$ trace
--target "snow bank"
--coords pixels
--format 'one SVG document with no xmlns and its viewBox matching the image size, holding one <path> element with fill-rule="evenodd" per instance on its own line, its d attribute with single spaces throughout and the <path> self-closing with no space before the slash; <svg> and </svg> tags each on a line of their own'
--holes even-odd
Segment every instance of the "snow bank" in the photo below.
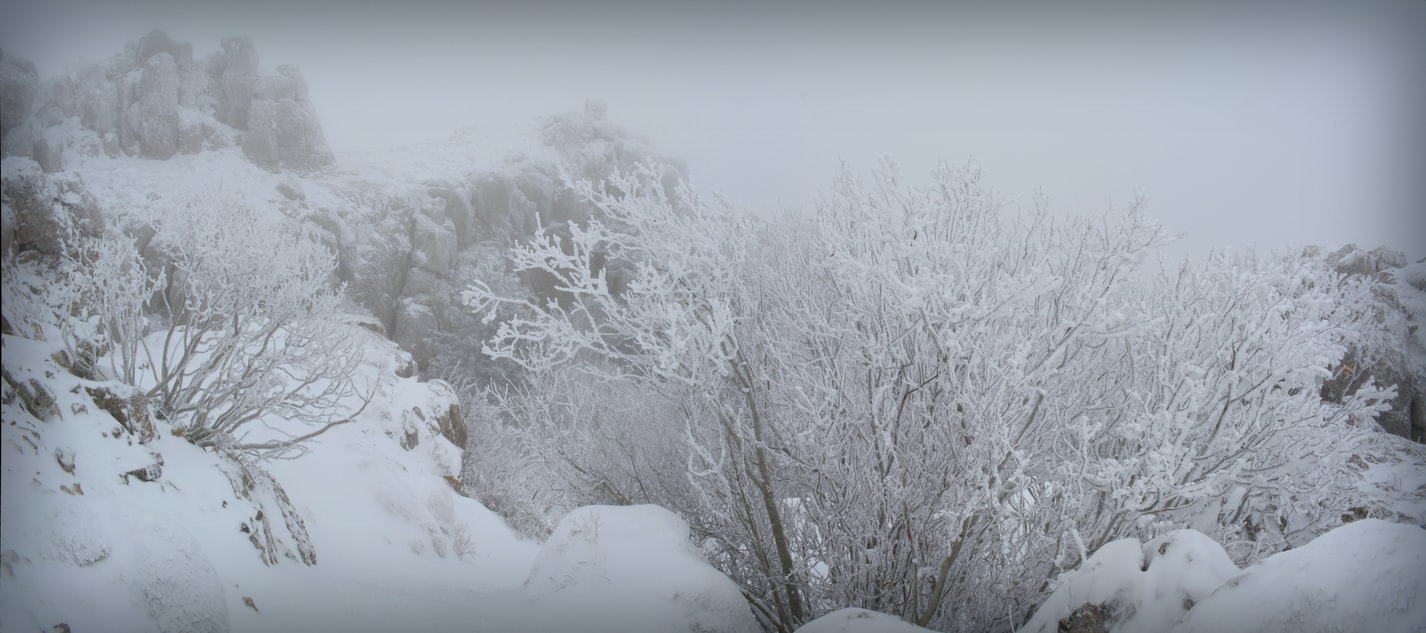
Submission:
<svg viewBox="0 0 1426 633">
<path fill-rule="evenodd" d="M 354 324 L 351 336 L 366 337 L 368 378 L 380 384 L 373 404 L 355 423 L 339 427 L 309 443 L 309 452 L 296 459 L 250 464 L 200 448 L 174 435 L 167 422 L 154 419 L 157 435 L 145 441 L 123 427 L 89 390 L 126 393 L 122 384 L 81 379 L 67 372 L 52 359 L 63 345 L 10 335 L 3 338 L 6 391 L 0 437 L 4 508 L 0 521 L 0 631 L 36 631 L 63 624 L 76 631 L 347 631 L 442 630 L 466 627 L 487 611 L 506 608 L 491 592 L 521 586 L 537 547 L 515 537 L 495 514 L 454 490 L 460 452 L 441 436 L 436 417 L 454 399 L 447 387 L 392 374 L 397 347 Z M 23 402 L 8 382 L 44 385 L 43 407 Z M 317 564 L 304 565 L 306 552 Z"/>
<path fill-rule="evenodd" d="M 1220 545 L 1195 530 L 1180 530 L 1161 536 L 1140 547 L 1134 539 L 1117 540 L 1098 549 L 1079 569 L 1064 576 L 1021 633 L 1055 633 L 1064 620 L 1116 633 L 1155 632 L 1195 633 L 1349 631 L 1426 632 L 1426 560 L 1426 531 L 1417 526 L 1367 519 L 1338 527 L 1300 548 L 1275 554 L 1244 570 L 1237 570 Z"/>
<path fill-rule="evenodd" d="M 675 514 L 656 505 L 626 506 L 590 506 L 576 509 L 562 519 L 536 557 L 522 592 L 528 611 L 511 615 L 518 620 L 491 629 L 528 631 L 645 632 L 699 631 L 709 633 L 761 630 L 735 583 L 705 562 L 690 542 L 688 524 Z"/>
<path fill-rule="evenodd" d="M 829 613 L 808 623 L 797 629 L 795 633 L 924 633 L 932 630 L 910 624 L 895 616 L 858 608 L 847 608 Z"/>
<path fill-rule="evenodd" d="M 1196 605 L 1173 631 L 1177 633 L 1231 633 L 1236 631 L 1262 633 L 1298 633 L 1339 631 L 1426 632 L 1426 529 L 1369 518 L 1336 528 L 1300 548 L 1275 554 L 1252 566 Z"/>
<path fill-rule="evenodd" d="M 1220 545 L 1202 533 L 1191 530 L 1176 530 L 1141 545 L 1136 539 L 1122 539 L 1108 543 L 1091 555 L 1079 569 L 1064 576 L 1051 594 L 1021 631 L 1027 633 L 1055 633 L 1061 620 L 1072 617 L 1104 619 L 1118 623 L 1112 630 L 1121 633 L 1153 633 L 1168 630 L 1195 603 L 1205 598 L 1239 571 Z"/>
</svg>

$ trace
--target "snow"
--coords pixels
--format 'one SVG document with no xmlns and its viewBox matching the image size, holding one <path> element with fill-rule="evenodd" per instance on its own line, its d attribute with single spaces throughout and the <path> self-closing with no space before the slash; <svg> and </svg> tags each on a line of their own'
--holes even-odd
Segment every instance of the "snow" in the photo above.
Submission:
<svg viewBox="0 0 1426 633">
<path fill-rule="evenodd" d="M 64 371 L 51 357 L 61 345 L 5 335 L 5 369 L 16 381 L 40 380 L 56 397 L 53 413 L 37 420 L 13 397 L 4 404 L 3 449 L 3 571 L 0 575 L 0 631 L 46 630 L 62 622 L 77 631 L 329 631 L 454 630 L 472 627 L 504 631 L 758 631 L 758 625 L 736 585 L 704 561 L 690 540 L 686 521 L 655 506 L 581 508 L 564 517 L 543 547 L 517 538 L 493 512 L 454 491 L 450 481 L 460 470 L 460 451 L 439 435 L 434 416 L 455 401 L 445 384 L 398 377 L 391 372 L 401 351 L 380 336 L 353 324 L 351 336 L 365 337 L 367 379 L 379 382 L 377 397 L 358 421 L 313 439 L 300 457 L 262 463 L 260 470 L 201 449 L 172 434 L 167 422 L 155 421 L 160 437 L 142 445 L 96 404 L 84 388 L 122 389 L 122 385 L 80 379 Z M 267 565 L 251 540 L 264 511 L 279 552 L 276 564 Z M 303 527 L 286 526 L 277 492 L 262 485 L 264 469 L 280 485 Z M 156 481 L 122 480 L 118 474 L 153 463 L 161 455 L 162 474 Z M 246 498 L 235 487 L 246 473 L 259 483 Z M 299 563 L 304 541 L 309 542 L 316 565 Z M 409 449 L 401 444 L 413 429 L 418 439 Z"/>
<path fill-rule="evenodd" d="M 1266 633 L 1298 633 L 1338 631 L 1426 632 L 1426 530 L 1416 526 L 1366 519 L 1344 525 L 1321 536 L 1301 548 L 1275 554 L 1248 568 L 1194 607 L 1173 631 L 1177 633 L 1231 633 L 1236 631 Z"/>
<path fill-rule="evenodd" d="M 266 511 L 279 550 L 295 556 L 300 539 L 284 526 L 279 504 L 260 487 L 248 499 L 238 494 L 228 476 L 243 466 L 171 435 L 166 422 L 156 421 L 161 436 L 142 446 L 94 403 L 84 388 L 119 387 L 67 374 L 50 357 L 60 345 L 5 335 L 5 371 L 18 381 L 40 380 L 56 397 L 53 413 L 37 420 L 14 397 L 4 404 L 2 539 L 5 567 L 0 576 L 0 630 L 44 630 L 63 621 L 74 630 L 143 631 L 368 631 L 458 626 L 501 603 L 479 596 L 521 585 L 538 546 L 515 537 L 498 517 L 475 501 L 458 495 L 444 477 L 459 473 L 459 451 L 427 425 L 418 426 L 419 443 L 409 451 L 399 444 L 402 414 L 423 408 L 428 418 L 452 396 L 439 385 L 382 374 L 378 400 L 357 423 L 340 427 L 313 441 L 307 455 L 266 464 L 305 526 L 318 564 L 311 567 L 284 556 L 267 566 L 243 529 L 254 529 L 259 511 Z M 120 479 L 121 472 L 152 463 L 162 457 L 162 475 L 154 482 Z M 371 349 L 396 354 L 395 346 L 354 325 L 354 336 L 370 335 Z M 368 370 L 385 372 L 390 363 L 372 363 Z"/>
<path fill-rule="evenodd" d="M 563 518 L 537 555 L 519 598 L 530 606 L 517 621 L 501 623 L 496 630 L 622 632 L 629 633 L 663 631 L 750 632 L 761 630 L 736 584 L 704 561 L 690 540 L 687 522 L 671 512 L 655 505 L 630 506 L 590 506 L 576 509 Z"/>
<path fill-rule="evenodd" d="M 1024 633 L 1054 633 L 1060 622 L 1086 606 L 1108 607 L 1112 633 L 1162 632 L 1191 633 L 1342 631 L 1426 631 L 1426 541 L 1426 530 L 1416 526 L 1369 519 L 1350 523 L 1323 534 L 1303 547 L 1275 554 L 1242 571 L 1236 568 L 1218 543 L 1193 530 L 1177 530 L 1140 545 L 1135 539 L 1121 539 L 1102 546 L 1079 569 L 1062 577 L 1049 597 L 1020 631 Z"/>
<path fill-rule="evenodd" d="M 795 633 L 922 633 L 930 630 L 906 622 L 894 616 L 859 608 L 846 608 L 829 613 L 798 628 Z"/>
</svg>

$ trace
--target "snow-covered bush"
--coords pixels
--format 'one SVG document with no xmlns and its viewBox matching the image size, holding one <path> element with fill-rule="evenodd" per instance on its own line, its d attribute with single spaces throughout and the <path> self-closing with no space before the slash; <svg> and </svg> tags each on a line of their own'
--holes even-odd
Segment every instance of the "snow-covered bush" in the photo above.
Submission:
<svg viewBox="0 0 1426 633">
<path fill-rule="evenodd" d="M 554 280 L 556 298 L 537 302 L 474 284 L 466 298 L 479 312 L 510 311 L 484 351 L 528 370 L 532 388 L 497 400 L 572 500 L 662 504 L 685 516 L 709 559 L 740 583 L 766 628 L 788 632 L 819 614 L 850 605 L 895 614 L 922 626 L 984 630 L 1021 624 L 1058 574 L 1074 568 L 1103 543 L 1191 526 L 1227 540 L 1240 561 L 1297 544 L 1327 529 L 1359 498 L 1346 467 L 1383 392 L 1365 388 L 1335 404 L 1318 397 L 1321 381 L 1370 324 L 1370 281 L 1343 279 L 1318 258 L 1223 257 L 1145 286 L 1139 262 L 1163 239 L 1135 202 L 1126 212 L 1093 219 L 1056 219 L 1039 198 L 1023 208 L 999 200 L 974 167 L 938 170 L 930 188 L 907 188 L 888 164 L 868 184 L 843 176 L 812 219 L 757 221 L 692 194 L 670 200 L 651 169 L 576 188 L 601 211 L 599 218 L 541 234 L 512 252 L 516 273 L 536 272 Z M 617 263 L 631 272 L 616 292 L 607 269 Z"/>
<path fill-rule="evenodd" d="M 72 290 L 99 340 L 108 352 L 101 365 L 111 378 L 141 388 L 157 414 L 173 423 L 195 444 L 273 455 L 294 449 L 302 441 L 352 419 L 367 403 L 366 386 L 352 382 L 361 352 L 349 336 L 339 308 L 340 294 L 329 285 L 335 262 L 333 254 L 296 223 L 222 194 L 209 199 L 181 201 L 161 210 L 149 248 L 158 254 L 157 263 L 144 259 L 130 236 L 119 234 L 73 242 Z"/>
</svg>

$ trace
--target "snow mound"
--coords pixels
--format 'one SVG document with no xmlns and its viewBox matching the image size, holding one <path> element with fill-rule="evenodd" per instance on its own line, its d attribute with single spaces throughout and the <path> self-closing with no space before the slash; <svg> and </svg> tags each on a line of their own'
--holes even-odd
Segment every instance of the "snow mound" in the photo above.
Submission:
<svg viewBox="0 0 1426 633">
<path fill-rule="evenodd" d="M 1025 633 L 1055 633 L 1064 623 L 1117 633 L 1172 631 L 1176 633 L 1354 631 L 1426 631 L 1426 569 L 1426 529 L 1368 518 L 1336 528 L 1299 548 L 1275 554 L 1244 570 L 1238 570 L 1218 543 L 1194 530 L 1178 530 L 1153 539 L 1141 547 L 1135 539 L 1121 539 L 1102 546 L 1079 569 L 1062 577 L 1054 591 L 1020 632 Z"/>
<path fill-rule="evenodd" d="M 931 630 L 910 624 L 895 616 L 859 608 L 846 608 L 826 614 L 798 628 L 795 633 L 923 633 Z"/>
<path fill-rule="evenodd" d="M 1208 536 L 1193 530 L 1176 530 L 1141 545 L 1136 539 L 1122 539 L 1106 544 L 1088 558 L 1080 568 L 1062 578 L 1053 592 L 1021 631 L 1029 633 L 1055 633 L 1061 620 L 1071 618 L 1100 618 L 1114 623 L 1109 630 L 1121 633 L 1165 631 L 1174 625 L 1193 604 L 1205 598 L 1239 571 L 1221 546 Z"/>
<path fill-rule="evenodd" d="M 1368 518 L 1336 528 L 1300 548 L 1275 554 L 1252 566 L 1196 605 L 1173 631 L 1177 633 L 1283 632 L 1374 631 L 1426 632 L 1426 546 L 1426 529 Z"/>
<path fill-rule="evenodd" d="M 626 506 L 586 506 L 566 514 L 537 555 L 524 588 L 530 609 L 515 630 L 541 631 L 636 632 L 698 631 L 707 633 L 760 630 L 737 585 L 704 561 L 690 542 L 687 522 L 671 512 L 655 505 Z"/>
</svg>

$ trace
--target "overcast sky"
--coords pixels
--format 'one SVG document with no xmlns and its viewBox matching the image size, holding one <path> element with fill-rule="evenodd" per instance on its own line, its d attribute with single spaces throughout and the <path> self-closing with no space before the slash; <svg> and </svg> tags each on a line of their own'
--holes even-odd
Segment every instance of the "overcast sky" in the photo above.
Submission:
<svg viewBox="0 0 1426 633">
<path fill-rule="evenodd" d="M 865 171 L 883 154 L 898 160 L 910 177 L 925 175 L 939 159 L 958 164 L 975 156 L 993 183 L 1014 196 L 1042 188 L 1060 212 L 1096 214 L 1126 201 L 1137 186 L 1149 196 L 1151 214 L 1188 238 L 1172 255 L 1220 246 L 1390 245 L 1417 259 L 1426 255 L 1426 71 L 1426 0 L 1346 2 L 1299 7 L 1257 3 L 1250 9 L 1215 4 L 1146 8 L 1128 2 L 1064 8 L 1022 4 L 1003 7 L 783 2 L 768 8 L 746 3 L 490 3 L 302 2 L 291 5 L 242 2 L 1 2 L 0 47 L 33 60 L 46 77 L 62 71 L 67 63 L 102 59 L 155 27 L 193 44 L 198 57 L 217 50 L 220 35 L 250 35 L 267 71 L 285 62 L 301 66 L 330 142 L 338 153 L 444 139 L 461 126 L 527 125 L 534 117 L 579 108 L 590 96 L 606 101 L 611 118 L 687 161 L 697 186 L 720 189 L 748 208 L 806 207 L 843 161 Z"/>
</svg>

